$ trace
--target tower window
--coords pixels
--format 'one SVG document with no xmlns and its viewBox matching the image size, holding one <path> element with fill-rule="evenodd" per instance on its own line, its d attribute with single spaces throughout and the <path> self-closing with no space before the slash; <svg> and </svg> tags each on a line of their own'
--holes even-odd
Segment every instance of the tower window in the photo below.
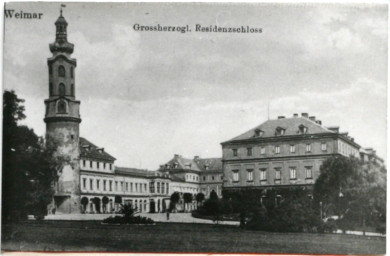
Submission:
<svg viewBox="0 0 390 256">
<path fill-rule="evenodd" d="M 61 77 L 65 77 L 65 70 L 64 65 L 63 67 L 62 65 L 58 67 L 58 76 Z"/>
<path fill-rule="evenodd" d="M 75 84 L 71 84 L 71 96 L 75 96 L 74 85 Z"/>
<path fill-rule="evenodd" d="M 66 112 L 66 102 L 64 100 L 60 100 L 58 103 L 57 108 L 57 112 L 61 114 L 67 113 Z"/>
<path fill-rule="evenodd" d="M 49 83 L 49 96 L 52 96 L 53 94 L 53 84 L 51 83 Z"/>
<path fill-rule="evenodd" d="M 65 85 L 61 83 L 59 86 L 59 95 L 61 96 L 65 96 Z"/>
<path fill-rule="evenodd" d="M 72 67 L 71 66 L 70 73 L 71 78 L 75 77 L 74 76 L 74 68 Z"/>
<path fill-rule="evenodd" d="M 52 72 L 52 67 L 53 66 L 49 65 L 49 73 L 51 76 Z"/>
</svg>

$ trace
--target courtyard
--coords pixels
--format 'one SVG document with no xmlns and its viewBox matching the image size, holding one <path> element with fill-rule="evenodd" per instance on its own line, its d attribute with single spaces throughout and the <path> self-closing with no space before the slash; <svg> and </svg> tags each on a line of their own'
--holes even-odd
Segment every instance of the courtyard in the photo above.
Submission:
<svg viewBox="0 0 390 256">
<path fill-rule="evenodd" d="M 194 223 L 157 223 L 151 226 L 143 226 L 131 225 L 127 226 L 109 225 L 104 225 L 97 221 L 69 221 L 48 220 L 44 221 L 32 221 L 16 224 L 5 224 L 2 228 L 2 250 L 10 251 L 62 251 L 139 252 L 202 252 L 257 253 L 287 253 L 294 254 L 298 253 L 313 254 L 386 254 L 386 239 L 382 237 L 367 237 L 351 235 L 333 234 L 287 233 L 275 233 L 243 230 L 231 225 L 214 225 Z"/>
</svg>

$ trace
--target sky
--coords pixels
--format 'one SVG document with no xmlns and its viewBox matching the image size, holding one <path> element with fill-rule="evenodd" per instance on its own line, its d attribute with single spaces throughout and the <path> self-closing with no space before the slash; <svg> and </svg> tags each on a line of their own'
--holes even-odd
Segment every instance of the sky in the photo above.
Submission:
<svg viewBox="0 0 390 256">
<path fill-rule="evenodd" d="M 72 57 L 77 59 L 76 78 L 76 98 L 81 101 L 80 111 L 81 117 L 80 134 L 115 157 L 117 166 L 140 168 L 154 170 L 177 154 L 190 158 L 197 156 L 204 157 L 222 157 L 221 142 L 228 140 L 266 121 L 269 117 L 273 119 L 280 115 L 290 117 L 295 113 L 306 112 L 321 120 L 324 126 L 340 126 L 340 131 L 347 132 L 363 147 L 373 147 L 381 158 L 387 158 L 387 108 L 388 10 L 385 4 L 268 4 L 231 4 L 189 3 L 185 4 L 125 3 L 67 3 L 62 14 L 68 22 L 68 41 L 76 45 Z M 60 3 L 7 3 L 5 8 L 17 11 L 44 13 L 41 20 L 6 18 L 4 32 L 3 89 L 15 91 L 19 97 L 25 99 L 26 118 L 23 122 L 41 136 L 45 134 L 44 113 L 44 99 L 48 98 L 48 75 L 47 58 L 51 57 L 49 46 L 55 39 L 55 21 L 59 15 Z M 261 34 L 209 33 L 195 32 L 195 24 L 231 27 L 249 26 L 263 29 Z M 134 24 L 146 25 L 181 26 L 189 25 L 192 33 L 164 32 L 142 32 L 133 30 Z"/>
</svg>

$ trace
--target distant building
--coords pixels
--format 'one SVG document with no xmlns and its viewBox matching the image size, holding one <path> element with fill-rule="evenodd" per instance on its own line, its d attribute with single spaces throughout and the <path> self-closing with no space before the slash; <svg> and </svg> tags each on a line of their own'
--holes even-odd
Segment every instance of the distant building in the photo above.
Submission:
<svg viewBox="0 0 390 256">
<path fill-rule="evenodd" d="M 158 170 L 159 172 L 169 174 L 171 181 L 172 192 L 178 192 L 182 195 L 185 193 L 191 193 L 193 197 L 193 202 L 189 210 L 196 208 L 196 195 L 199 193 L 203 193 L 207 199 L 214 190 L 220 198 L 222 195 L 222 188 L 223 174 L 221 158 L 200 158 L 196 156 L 192 159 L 182 157 L 181 155 L 175 154 L 173 158 L 165 164 L 160 166 Z"/>
<path fill-rule="evenodd" d="M 360 151 L 360 156 L 362 161 L 367 163 L 368 162 L 374 163 L 381 167 L 384 167 L 385 165 L 384 160 L 377 155 L 375 150 L 372 148 L 361 148 Z"/>
<path fill-rule="evenodd" d="M 228 141 L 221 143 L 223 152 L 224 190 L 231 191 L 250 188 L 276 188 L 300 186 L 311 188 L 320 173 L 320 167 L 323 161 L 332 156 L 339 155 L 360 157 L 359 151 L 360 147 L 348 133 L 339 132 L 339 127 L 325 127 L 320 120 L 303 112 L 302 115 L 295 114 L 290 119 L 280 115 L 277 120 L 268 120 L 256 127 Z"/>
</svg>

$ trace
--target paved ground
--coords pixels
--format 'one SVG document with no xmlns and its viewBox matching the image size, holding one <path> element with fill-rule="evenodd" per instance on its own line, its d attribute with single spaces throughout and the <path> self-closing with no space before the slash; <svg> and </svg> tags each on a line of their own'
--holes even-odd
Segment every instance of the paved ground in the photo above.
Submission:
<svg viewBox="0 0 390 256">
<path fill-rule="evenodd" d="M 135 215 L 139 215 L 144 216 L 152 219 L 157 222 L 185 223 L 213 224 L 215 223 L 211 220 L 201 219 L 192 217 L 190 213 L 171 213 L 168 221 L 165 213 L 139 213 Z M 67 214 L 63 214 L 61 215 L 50 215 L 45 218 L 47 220 L 102 220 L 109 217 L 114 215 L 112 214 L 71 214 L 73 215 Z M 220 221 L 219 224 L 228 225 L 238 226 L 240 222 L 230 221 Z"/>
<path fill-rule="evenodd" d="M 366 237 L 350 235 L 329 234 L 291 233 L 277 233 L 243 230 L 234 226 L 224 225 L 161 223 L 151 226 L 126 225 L 122 226 L 112 225 L 103 225 L 98 221 L 31 221 L 26 223 L 16 224 L 3 224 L 2 229 L 2 250 L 31 251 L 82 251 L 119 252 L 207 252 L 248 253 L 331 254 L 386 254 L 386 239 L 381 237 Z"/>
</svg>

